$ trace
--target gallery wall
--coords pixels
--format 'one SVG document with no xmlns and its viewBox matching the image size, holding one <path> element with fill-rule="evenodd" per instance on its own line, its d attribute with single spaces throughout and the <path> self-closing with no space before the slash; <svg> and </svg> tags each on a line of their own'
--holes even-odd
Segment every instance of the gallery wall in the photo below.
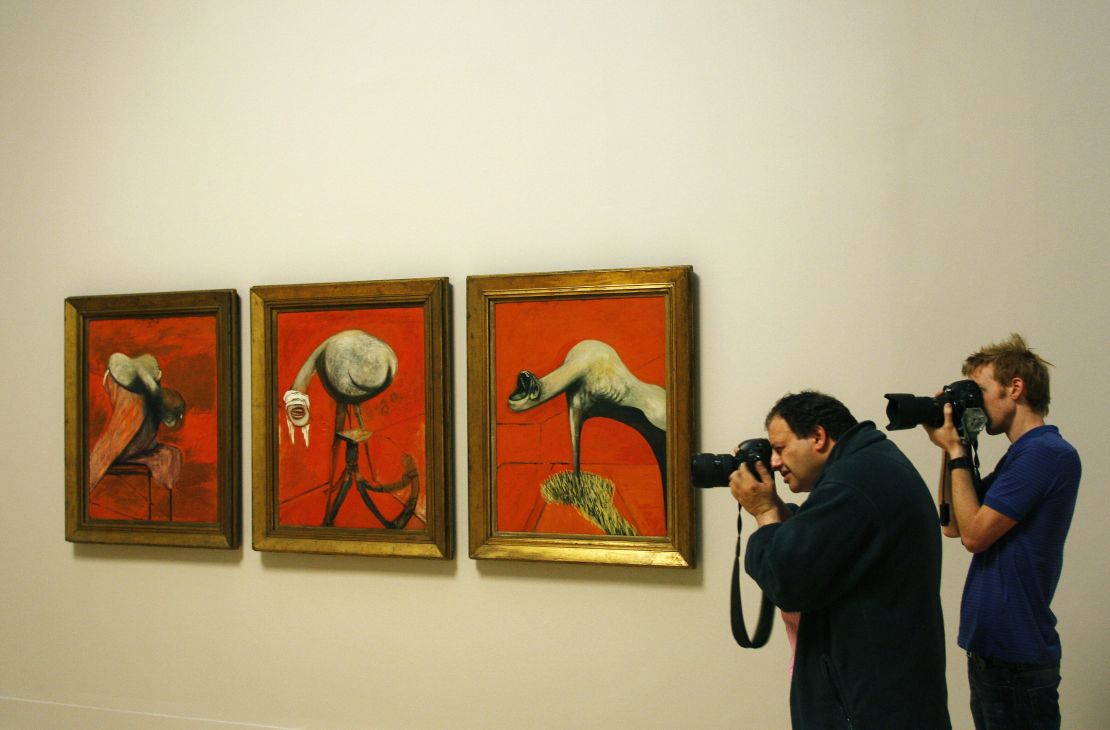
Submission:
<svg viewBox="0 0 1110 730">
<path fill-rule="evenodd" d="M 1105 691 L 1110 583 L 1107 578 L 1110 458 L 1104 450 L 1110 214 L 1109 6 L 1095 2 L 477 2 L 41 2 L 0 2 L 0 315 L 3 321 L 0 546 L 0 727 L 203 728 L 225 726 L 312 728 L 788 727 L 788 648 L 780 629 L 760 651 L 736 648 L 727 626 L 728 580 L 735 536 L 735 501 L 721 488 L 698 494 L 698 564 L 691 570 L 477 561 L 466 556 L 465 280 L 468 275 L 688 264 L 696 272 L 696 450 L 722 451 L 760 432 L 765 409 L 786 391 L 815 386 L 841 397 L 859 417 L 882 421 L 885 391 L 928 393 L 958 377 L 964 355 L 1018 330 L 1055 366 L 1051 418 L 1083 455 L 1084 476 L 1055 606 L 1064 648 L 1062 703 L 1067 728 L 1110 727 Z M 242 550 L 231 551 L 69 544 L 63 538 L 63 301 L 65 296 L 232 288 L 246 301 L 252 285 L 351 281 L 447 275 L 453 284 L 457 558 L 447 562 L 253 552 L 248 508 Z M 942 596 L 947 621 L 950 706 L 956 728 L 970 728 L 963 660 L 954 640 L 967 552 L 946 540 Z M 892 436 L 933 484 L 938 456 L 919 431 Z M 244 366 L 242 448 L 250 454 L 249 367 Z M 995 437 L 983 445 L 984 464 L 993 464 L 1006 445 Z M 243 458 L 244 505 L 249 505 L 250 459 Z M 246 366 L 250 334 L 246 316 L 240 336 Z"/>
</svg>

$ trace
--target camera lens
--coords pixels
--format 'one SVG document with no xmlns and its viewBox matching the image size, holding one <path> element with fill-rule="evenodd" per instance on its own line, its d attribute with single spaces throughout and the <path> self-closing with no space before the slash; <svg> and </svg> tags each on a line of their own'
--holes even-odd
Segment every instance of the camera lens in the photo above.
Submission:
<svg viewBox="0 0 1110 730">
<path fill-rule="evenodd" d="M 737 469 L 740 462 L 736 457 L 730 454 L 719 454 L 704 453 L 694 455 L 692 459 L 692 485 L 701 488 L 710 488 L 722 486 L 727 486 L 731 473 Z"/>
<path fill-rule="evenodd" d="M 932 398 L 895 393 L 883 396 L 889 400 L 885 411 L 890 423 L 885 427 L 890 431 L 909 429 L 913 428 L 920 424 L 925 424 L 935 428 L 943 424 L 943 409 L 941 403 Z"/>
</svg>

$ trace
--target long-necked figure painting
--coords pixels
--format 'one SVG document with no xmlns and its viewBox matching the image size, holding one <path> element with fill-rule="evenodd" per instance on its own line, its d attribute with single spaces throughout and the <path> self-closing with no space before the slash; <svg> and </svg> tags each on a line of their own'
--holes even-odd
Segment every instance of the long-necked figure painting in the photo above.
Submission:
<svg viewBox="0 0 1110 730">
<path fill-rule="evenodd" d="M 252 288 L 252 371 L 254 454 L 254 548 L 262 550 L 440 558 L 450 556 L 448 443 L 451 375 L 447 358 L 447 284 L 445 278 L 351 283 L 262 286 Z"/>
<path fill-rule="evenodd" d="M 238 358 L 230 349 L 237 330 L 237 297 L 231 291 L 75 298 L 67 301 L 67 339 L 80 364 L 67 391 L 73 413 L 70 425 L 72 467 L 66 475 L 72 487 L 67 527 L 70 539 L 229 547 L 237 541 L 238 506 L 229 503 L 238 459 L 233 436 L 237 431 L 238 407 L 231 396 Z"/>
<path fill-rule="evenodd" d="M 689 483 L 691 275 L 689 267 L 485 276 L 468 278 L 468 394 L 470 430 L 470 547 L 472 557 L 579 562 L 688 566 L 692 564 L 692 514 Z"/>
<path fill-rule="evenodd" d="M 619 297 L 605 299 L 499 303 L 496 308 L 496 359 L 500 394 L 497 428 L 497 489 L 498 525 L 501 530 L 554 533 L 656 536 L 666 535 L 666 359 L 664 302 L 662 297 Z"/>
<path fill-rule="evenodd" d="M 280 525 L 333 526 L 403 530 L 423 530 L 426 516 L 426 495 L 421 486 L 426 469 L 423 434 L 425 357 L 422 309 L 411 307 L 278 314 L 277 323 L 278 376 L 274 395 L 280 402 L 277 487 Z"/>
</svg>

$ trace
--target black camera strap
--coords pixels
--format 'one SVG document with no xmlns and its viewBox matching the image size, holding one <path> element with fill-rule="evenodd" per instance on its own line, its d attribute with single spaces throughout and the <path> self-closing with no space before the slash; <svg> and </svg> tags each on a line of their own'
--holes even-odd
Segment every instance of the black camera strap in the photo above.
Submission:
<svg viewBox="0 0 1110 730">
<path fill-rule="evenodd" d="M 970 470 L 971 473 L 973 486 L 978 495 L 981 483 L 980 472 L 980 460 L 978 450 L 978 434 L 974 433 L 966 436 L 961 435 L 961 441 L 969 455 L 972 466 Z M 983 495 L 979 495 L 981 500 Z"/>
<path fill-rule="evenodd" d="M 742 520 L 743 510 L 738 506 L 739 511 L 737 519 L 737 539 L 733 569 L 730 606 L 731 610 L 731 628 L 735 641 L 743 648 L 759 648 L 767 643 L 773 626 L 774 607 L 764 592 L 761 596 L 761 605 L 758 621 L 754 635 L 749 636 L 744 620 L 740 590 L 740 565 Z"/>
<path fill-rule="evenodd" d="M 945 497 L 946 491 L 946 486 L 950 484 L 950 479 L 948 466 L 949 460 L 947 452 L 943 452 L 941 468 L 940 484 L 938 490 L 939 523 L 943 526 L 948 526 L 952 520 L 951 506 Z M 969 437 L 961 435 L 961 441 L 968 453 L 971 464 L 970 472 L 974 489 L 981 502 L 983 497 L 981 485 L 980 464 L 978 449 L 977 434 Z"/>
<path fill-rule="evenodd" d="M 983 496 L 981 492 L 980 461 L 978 450 L 977 436 L 970 439 L 967 445 L 971 454 L 973 467 L 971 471 L 973 486 L 981 502 Z"/>
</svg>

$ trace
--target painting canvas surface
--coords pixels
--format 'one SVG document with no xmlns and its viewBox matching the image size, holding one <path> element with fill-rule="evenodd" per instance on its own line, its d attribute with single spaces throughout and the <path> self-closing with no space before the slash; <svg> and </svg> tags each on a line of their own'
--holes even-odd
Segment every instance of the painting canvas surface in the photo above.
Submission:
<svg viewBox="0 0 1110 730">
<path fill-rule="evenodd" d="M 277 476 L 278 524 L 286 526 L 326 526 L 353 528 L 385 528 L 382 518 L 404 522 L 390 529 L 424 530 L 426 517 L 425 362 L 424 312 L 420 306 L 281 312 L 276 321 L 277 392 L 273 395 L 278 405 L 318 346 L 340 332 L 363 333 L 389 346 L 396 358 L 396 369 L 387 387 L 358 404 L 339 403 L 326 388 L 319 371 L 307 381 L 310 416 L 307 444 L 303 430 L 287 425 L 283 409 L 279 407 L 274 431 L 277 435 Z M 340 500 L 341 485 L 349 458 L 355 458 L 354 471 L 369 487 L 364 496 L 354 482 Z M 342 420 L 339 432 L 363 431 L 353 450 L 348 449 L 350 441 L 336 437 L 337 410 Z M 414 489 L 419 491 L 408 515 L 404 511 Z M 373 491 L 372 487 L 401 485 L 396 491 Z M 361 410 L 362 424 L 348 405 Z M 326 519 L 338 500 L 333 519 Z"/>
<path fill-rule="evenodd" d="M 87 452 L 90 456 L 85 465 L 88 487 L 88 515 L 91 520 L 212 523 L 217 522 L 217 407 L 216 318 L 212 316 L 171 316 L 89 320 L 85 369 L 86 386 Z M 145 363 L 157 363 L 158 378 L 152 395 L 151 389 L 133 384 L 133 391 L 119 387 L 109 371 L 109 362 L 126 362 L 139 358 Z M 180 394 L 183 416 L 170 427 L 160 423 L 154 433 L 134 434 L 147 411 L 157 407 L 155 397 L 162 391 Z M 128 443 L 142 442 L 142 446 L 127 451 Z M 138 451 L 132 459 L 126 455 Z"/>
<path fill-rule="evenodd" d="M 494 312 L 495 434 L 496 473 L 495 482 L 496 528 L 499 532 L 519 532 L 582 535 L 616 534 L 665 537 L 667 530 L 663 478 L 658 456 L 643 434 L 620 417 L 595 414 L 583 422 L 579 444 L 580 473 L 589 474 L 590 484 L 571 478 L 571 496 L 566 496 L 559 485 L 575 472 L 567 396 L 562 393 L 520 412 L 510 407 L 510 399 L 520 388 L 520 371 L 528 371 L 540 379 L 559 370 L 572 352 L 603 352 L 611 366 L 614 354 L 632 377 L 665 403 L 666 373 L 666 313 L 664 296 L 633 296 L 578 299 L 564 298 L 496 303 Z M 629 379 L 623 374 L 615 387 L 623 387 Z M 622 411 L 639 417 L 634 408 Z"/>
</svg>

